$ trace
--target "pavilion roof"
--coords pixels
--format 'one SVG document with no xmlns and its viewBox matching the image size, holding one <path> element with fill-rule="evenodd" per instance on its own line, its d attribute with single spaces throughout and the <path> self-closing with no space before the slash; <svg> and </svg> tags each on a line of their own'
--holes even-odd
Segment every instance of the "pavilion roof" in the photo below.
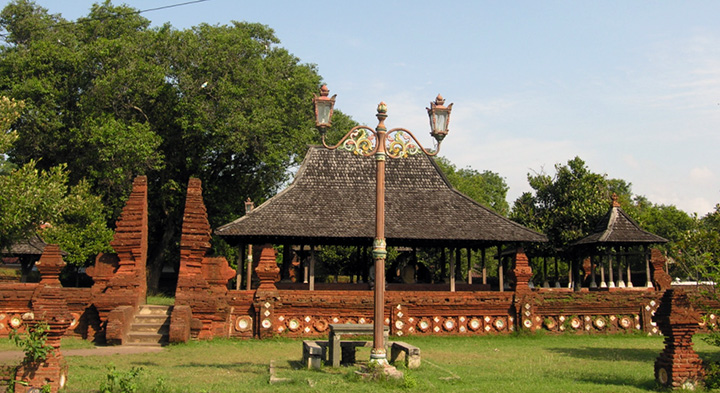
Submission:
<svg viewBox="0 0 720 393">
<path fill-rule="evenodd" d="M 370 244 L 375 234 L 375 189 L 376 167 L 374 158 L 358 156 L 348 152 L 311 146 L 291 185 L 243 217 L 216 229 L 215 234 L 240 242 L 291 242 L 295 244 Z M 546 236 L 507 219 L 467 197 L 452 187 L 431 157 L 422 154 L 401 159 L 386 159 L 386 213 L 385 228 L 387 243 L 391 245 L 420 246 L 441 244 L 470 247 L 509 242 L 547 242 Z"/>
<path fill-rule="evenodd" d="M 2 250 L 2 254 L 7 255 L 13 255 L 17 256 L 24 255 L 42 255 L 43 252 L 47 244 L 41 237 L 36 234 L 27 239 L 16 242 L 7 248 Z M 67 253 L 63 252 L 63 256 Z"/>
<path fill-rule="evenodd" d="M 644 230 L 622 209 L 617 201 L 617 196 L 613 194 L 613 201 L 607 214 L 597 224 L 594 232 L 588 236 L 572 244 L 572 246 L 591 245 L 622 245 L 626 246 L 647 244 L 666 243 L 668 240 Z"/>
</svg>

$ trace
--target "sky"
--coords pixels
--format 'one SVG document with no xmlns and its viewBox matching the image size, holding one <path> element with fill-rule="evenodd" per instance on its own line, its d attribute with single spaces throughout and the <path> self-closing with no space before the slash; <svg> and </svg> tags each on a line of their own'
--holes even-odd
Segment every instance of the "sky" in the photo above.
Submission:
<svg viewBox="0 0 720 393">
<path fill-rule="evenodd" d="M 314 64 L 333 94 L 337 94 L 336 107 L 359 122 L 374 128 L 377 103 L 384 100 L 388 107 L 387 126 L 409 128 L 426 146 L 432 146 L 426 109 L 439 93 L 453 104 L 448 136 L 439 152 L 458 167 L 499 173 L 507 182 L 509 204 L 530 189 L 526 176 L 542 172 L 554 175 L 554 167 L 579 155 L 591 171 L 631 182 L 633 194 L 645 196 L 655 204 L 673 205 L 687 212 L 705 216 L 720 200 L 720 1 L 423 1 L 281 1 L 207 0 L 164 9 L 152 9 L 190 2 L 186 0 L 128 0 L 113 2 L 138 8 L 154 27 L 168 23 L 179 29 L 206 24 L 229 24 L 232 20 L 262 23 L 273 28 L 283 47 L 303 62 Z M 70 21 L 87 15 L 93 0 L 35 0 L 40 5 Z"/>
</svg>

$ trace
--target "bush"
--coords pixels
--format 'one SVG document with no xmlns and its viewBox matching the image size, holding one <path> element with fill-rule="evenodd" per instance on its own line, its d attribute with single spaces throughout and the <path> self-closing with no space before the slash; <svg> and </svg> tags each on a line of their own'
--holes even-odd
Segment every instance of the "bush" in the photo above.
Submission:
<svg viewBox="0 0 720 393">
<path fill-rule="evenodd" d="M 25 361 L 36 362 L 45 360 L 53 349 L 53 347 L 46 344 L 47 334 L 49 330 L 48 324 L 44 321 L 31 324 L 27 324 L 27 333 L 20 333 L 17 329 L 13 329 L 9 334 L 10 337 L 18 347 L 22 348 L 25 354 Z"/>
<path fill-rule="evenodd" d="M 705 372 L 706 374 L 704 384 L 707 389 L 715 389 L 720 388 L 720 363 L 716 361 L 712 361 L 704 363 Z"/>
<path fill-rule="evenodd" d="M 100 393 L 133 393 L 137 392 L 139 388 L 138 377 L 143 371 L 143 367 L 132 367 L 129 371 L 125 372 L 118 371 L 114 365 L 110 364 L 108 367 L 108 372 L 106 376 L 106 380 L 100 385 Z"/>
</svg>

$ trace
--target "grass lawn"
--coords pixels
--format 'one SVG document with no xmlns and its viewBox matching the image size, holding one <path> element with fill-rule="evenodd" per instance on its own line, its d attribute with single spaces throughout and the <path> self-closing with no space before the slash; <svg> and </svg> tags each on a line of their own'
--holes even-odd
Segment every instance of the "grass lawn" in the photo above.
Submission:
<svg viewBox="0 0 720 393">
<path fill-rule="evenodd" d="M 137 392 L 340 392 L 374 392 L 380 390 L 423 392 L 643 392 L 656 390 L 653 374 L 653 362 L 663 348 L 662 338 L 637 335 L 592 336 L 569 335 L 543 335 L 492 336 L 476 337 L 406 337 L 402 339 L 422 349 L 422 367 L 417 370 L 405 370 L 406 380 L 393 382 L 364 382 L 354 375 L 356 367 L 324 368 L 320 371 L 306 370 L 301 366 L 302 341 L 289 339 L 257 340 L 217 340 L 169 346 L 163 352 L 131 355 L 68 357 L 70 375 L 66 392 L 95 392 L 108 375 L 108 366 L 113 365 L 120 374 L 126 374 L 134 367 L 142 367 L 143 371 L 136 381 L 140 387 Z M 720 357 L 720 348 L 712 347 L 696 337 L 695 348 L 704 359 Z M 286 384 L 270 385 L 268 366 L 272 360 L 275 364 L 277 377 L 290 379 Z M 359 349 L 357 359 L 363 361 L 369 358 L 369 349 Z M 9 348 L 3 343 L 0 350 Z"/>
</svg>

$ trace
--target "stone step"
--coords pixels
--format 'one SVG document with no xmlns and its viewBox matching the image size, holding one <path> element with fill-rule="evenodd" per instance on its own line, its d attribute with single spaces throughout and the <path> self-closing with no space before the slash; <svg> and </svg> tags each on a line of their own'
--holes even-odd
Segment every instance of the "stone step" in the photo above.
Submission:
<svg viewBox="0 0 720 393">
<path fill-rule="evenodd" d="M 134 323 L 151 324 L 163 324 L 170 323 L 170 317 L 163 315 L 136 315 L 134 319 Z"/>
<path fill-rule="evenodd" d="M 158 346 L 167 344 L 169 335 L 170 317 L 172 310 L 172 306 L 143 305 L 139 309 L 134 319 L 127 337 L 123 344 L 134 346 Z"/>
<path fill-rule="evenodd" d="M 163 315 L 170 316 L 172 312 L 172 306 L 150 305 L 142 305 L 139 309 L 137 315 Z"/>
<path fill-rule="evenodd" d="M 132 332 L 128 334 L 127 341 L 123 343 L 124 345 L 137 346 L 160 346 L 168 343 L 168 338 L 166 334 L 154 333 Z"/>
<path fill-rule="evenodd" d="M 167 323 L 160 324 L 152 323 L 133 323 L 131 326 L 130 332 L 143 333 L 150 333 L 169 334 L 169 322 Z"/>
</svg>

